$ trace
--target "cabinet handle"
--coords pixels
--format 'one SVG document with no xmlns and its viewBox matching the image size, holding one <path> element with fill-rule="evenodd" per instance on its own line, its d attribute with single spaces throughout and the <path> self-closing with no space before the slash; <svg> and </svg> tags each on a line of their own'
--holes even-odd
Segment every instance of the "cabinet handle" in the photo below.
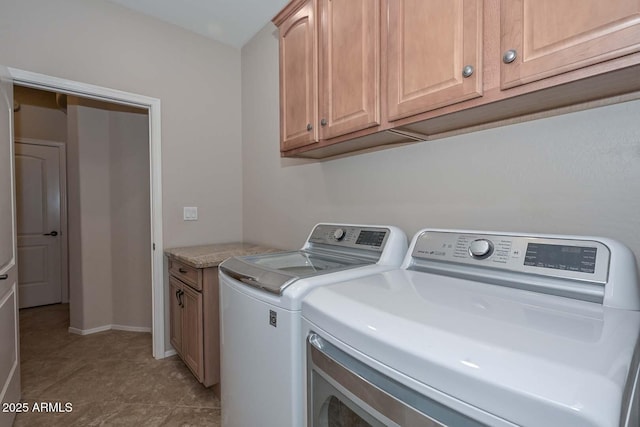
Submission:
<svg viewBox="0 0 640 427">
<path fill-rule="evenodd" d="M 463 68 L 462 75 L 465 78 L 467 78 L 474 74 L 474 67 L 471 65 L 467 65 Z"/>
<path fill-rule="evenodd" d="M 186 274 L 188 271 L 182 268 L 179 268 L 178 271 L 183 274 Z"/>
<path fill-rule="evenodd" d="M 514 62 L 517 57 L 517 52 L 515 49 L 511 49 L 506 51 L 503 55 L 503 61 L 505 64 L 509 64 L 513 62 Z"/>
<path fill-rule="evenodd" d="M 307 125 L 307 131 L 311 131 L 313 128 L 313 127 L 310 123 L 308 124 Z"/>
<path fill-rule="evenodd" d="M 8 274 L 2 274 L 4 275 L 0 275 L 0 280 L 4 280 L 8 279 Z"/>
<path fill-rule="evenodd" d="M 323 127 L 327 125 L 327 123 L 326 119 L 322 118 L 320 123 Z"/>
<path fill-rule="evenodd" d="M 180 307 L 184 307 L 184 304 L 182 300 L 182 295 L 185 293 L 181 290 L 178 290 L 175 292 L 176 298 Z"/>
<path fill-rule="evenodd" d="M 54 237 L 58 235 L 58 232 L 54 230 L 55 231 L 53 231 L 49 233 L 43 234 L 45 236 L 52 236 Z"/>
</svg>

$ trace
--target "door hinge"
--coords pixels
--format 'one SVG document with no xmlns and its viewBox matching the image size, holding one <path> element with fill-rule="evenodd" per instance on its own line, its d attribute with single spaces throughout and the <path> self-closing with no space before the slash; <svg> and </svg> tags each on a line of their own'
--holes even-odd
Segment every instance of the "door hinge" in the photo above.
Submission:
<svg viewBox="0 0 640 427">
<path fill-rule="evenodd" d="M 153 249 L 151 249 L 155 251 L 156 247 L 155 243 L 152 244 L 152 245 L 152 246 Z"/>
</svg>

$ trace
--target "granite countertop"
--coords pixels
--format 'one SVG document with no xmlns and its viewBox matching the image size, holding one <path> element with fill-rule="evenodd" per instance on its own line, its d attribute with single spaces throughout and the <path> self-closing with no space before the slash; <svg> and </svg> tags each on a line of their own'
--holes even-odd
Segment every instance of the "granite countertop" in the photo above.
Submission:
<svg viewBox="0 0 640 427">
<path fill-rule="evenodd" d="M 164 253 L 168 257 L 185 263 L 196 268 L 205 268 L 217 266 L 226 259 L 235 256 L 251 255 L 253 254 L 278 252 L 282 250 L 254 244 L 242 242 L 235 242 L 231 243 L 227 243 L 182 247 L 165 249 Z"/>
</svg>

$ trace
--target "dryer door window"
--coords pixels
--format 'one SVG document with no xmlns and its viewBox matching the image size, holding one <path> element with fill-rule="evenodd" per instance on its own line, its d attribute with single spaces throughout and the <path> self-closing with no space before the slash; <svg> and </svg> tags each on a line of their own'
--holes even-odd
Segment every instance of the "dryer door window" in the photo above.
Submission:
<svg viewBox="0 0 640 427">
<path fill-rule="evenodd" d="M 483 424 L 428 398 L 382 374 L 342 351 L 312 332 L 307 339 L 307 403 L 308 425 L 314 427 L 354 426 L 359 427 L 409 426 L 416 427 L 441 427 L 452 426 L 479 427 Z"/>
</svg>

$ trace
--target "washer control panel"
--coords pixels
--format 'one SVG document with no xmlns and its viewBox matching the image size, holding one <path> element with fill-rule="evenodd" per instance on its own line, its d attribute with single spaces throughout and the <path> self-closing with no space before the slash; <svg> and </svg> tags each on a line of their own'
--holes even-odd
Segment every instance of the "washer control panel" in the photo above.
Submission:
<svg viewBox="0 0 640 427">
<path fill-rule="evenodd" d="M 600 242 L 590 240 L 564 239 L 551 236 L 546 237 L 490 234 L 472 234 L 436 231 L 424 231 L 417 239 L 412 252 L 412 257 L 418 259 L 454 263 L 540 275 L 602 283 L 607 282 L 610 257 L 610 249 Z"/>
<path fill-rule="evenodd" d="M 390 231 L 388 228 L 369 227 L 363 227 L 344 225 L 321 224 L 316 226 L 308 240 L 311 243 L 316 243 L 335 246 L 362 249 L 373 250 L 377 252 L 382 252 Z"/>
</svg>

